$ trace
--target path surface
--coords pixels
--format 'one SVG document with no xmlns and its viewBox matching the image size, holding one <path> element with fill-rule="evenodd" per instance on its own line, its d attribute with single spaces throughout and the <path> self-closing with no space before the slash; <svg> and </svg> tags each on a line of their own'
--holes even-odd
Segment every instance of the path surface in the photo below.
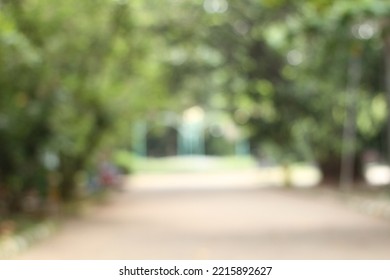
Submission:
<svg viewBox="0 0 390 280">
<path fill-rule="evenodd" d="M 390 259 L 390 222 L 355 212 L 333 196 L 317 191 L 291 191 L 278 188 L 257 188 L 252 172 L 235 173 L 216 173 L 203 176 L 199 174 L 171 176 L 167 175 L 141 176 L 131 178 L 125 190 L 117 194 L 106 204 L 95 209 L 79 219 L 67 222 L 56 235 L 38 244 L 19 256 L 20 259 Z"/>
</svg>

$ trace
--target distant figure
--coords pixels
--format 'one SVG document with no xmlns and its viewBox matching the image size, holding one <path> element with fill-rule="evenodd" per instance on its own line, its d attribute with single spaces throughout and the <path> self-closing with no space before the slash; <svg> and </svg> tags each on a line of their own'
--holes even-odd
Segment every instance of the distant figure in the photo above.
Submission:
<svg viewBox="0 0 390 280">
<path fill-rule="evenodd" d="M 119 169 L 113 164 L 108 160 L 108 156 L 107 155 L 103 155 L 103 157 L 99 165 L 99 182 L 101 186 L 107 187 L 111 187 L 120 188 L 122 184 L 121 175 L 121 173 Z"/>
</svg>

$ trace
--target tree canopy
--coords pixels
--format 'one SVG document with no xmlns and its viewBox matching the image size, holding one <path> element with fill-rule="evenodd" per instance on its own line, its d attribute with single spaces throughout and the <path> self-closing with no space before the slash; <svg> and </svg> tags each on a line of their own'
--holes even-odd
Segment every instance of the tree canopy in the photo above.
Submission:
<svg viewBox="0 0 390 280">
<path fill-rule="evenodd" d="M 1 0 L 0 6 L 0 197 L 7 212 L 17 210 L 24 193 L 37 189 L 43 198 L 47 197 L 52 185 L 56 185 L 63 201 L 74 197 L 79 172 L 87 170 L 98 150 L 130 145 L 132 127 L 138 120 L 157 121 L 162 111 L 181 112 L 196 105 L 208 110 L 222 110 L 247 133 L 253 153 L 271 151 L 282 160 L 308 160 L 319 163 L 324 171 L 338 172 L 343 154 L 358 154 L 370 148 L 388 152 L 388 102 L 390 94 L 390 41 L 389 24 L 390 4 L 380 0 L 339 1 L 315 0 L 310 1 L 260 0 L 233 1 L 223 0 L 155 0 L 147 1 L 105 0 L 65 1 L 57 2 L 46 0 Z"/>
</svg>

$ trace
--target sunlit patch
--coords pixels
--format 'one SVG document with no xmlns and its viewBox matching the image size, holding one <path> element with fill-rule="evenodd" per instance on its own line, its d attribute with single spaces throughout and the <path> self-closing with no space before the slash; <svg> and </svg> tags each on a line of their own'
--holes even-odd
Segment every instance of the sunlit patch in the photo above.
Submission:
<svg viewBox="0 0 390 280">
<path fill-rule="evenodd" d="M 366 180 L 370 185 L 375 186 L 385 185 L 390 183 L 390 168 L 388 165 L 380 164 L 369 164 L 365 169 L 364 176 Z"/>
<path fill-rule="evenodd" d="M 205 0 L 203 5 L 204 9 L 207 13 L 222 13 L 226 12 L 228 8 L 228 4 L 226 0 Z"/>
<path fill-rule="evenodd" d="M 54 170 L 58 168 L 59 164 L 60 164 L 58 155 L 54 153 L 46 151 L 42 155 L 41 161 L 42 159 L 43 164 L 47 170 Z"/>
<path fill-rule="evenodd" d="M 234 21 L 233 27 L 234 31 L 238 34 L 240 35 L 244 35 L 248 33 L 250 28 L 248 24 L 244 21 L 240 20 L 235 22 Z"/>
<path fill-rule="evenodd" d="M 317 185 L 321 182 L 322 178 L 322 175 L 319 169 L 315 166 L 307 164 L 303 165 L 299 165 L 293 166 L 291 168 L 291 184 L 296 187 L 305 188 L 312 187 Z"/>
<path fill-rule="evenodd" d="M 302 63 L 303 61 L 303 55 L 300 51 L 296 50 L 292 50 L 287 53 L 287 60 L 290 65 L 298 65 Z"/>
<path fill-rule="evenodd" d="M 193 106 L 185 111 L 184 110 L 183 117 L 184 122 L 189 123 L 196 123 L 201 122 L 204 118 L 205 113 L 203 109 L 201 107 L 197 106 Z"/>
<path fill-rule="evenodd" d="M 169 61 L 174 65 L 180 65 L 187 61 L 187 53 L 182 49 L 175 49 L 171 51 L 169 57 Z"/>
<path fill-rule="evenodd" d="M 367 40 L 373 37 L 377 31 L 377 26 L 374 22 L 368 21 L 361 24 L 357 24 L 352 27 L 352 32 L 353 36 L 359 39 L 362 39 Z"/>
</svg>

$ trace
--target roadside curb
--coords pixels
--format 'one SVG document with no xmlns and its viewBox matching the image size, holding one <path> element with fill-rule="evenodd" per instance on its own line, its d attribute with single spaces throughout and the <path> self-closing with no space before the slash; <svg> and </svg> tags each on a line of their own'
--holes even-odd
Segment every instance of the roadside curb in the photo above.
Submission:
<svg viewBox="0 0 390 280">
<path fill-rule="evenodd" d="M 347 205 L 357 210 L 362 213 L 390 220 L 390 201 L 388 198 L 387 200 L 382 198 L 382 199 L 367 198 L 359 196 L 355 196 L 353 195 L 351 196 L 346 198 Z"/>
<path fill-rule="evenodd" d="M 63 205 L 60 211 L 60 215 L 52 217 L 40 222 L 28 229 L 24 230 L 17 234 L 0 237 L 0 260 L 14 259 L 16 256 L 35 244 L 48 238 L 56 233 L 64 221 L 66 221 L 67 217 L 77 216 L 86 214 L 92 207 L 102 199 L 106 201 L 109 197 L 108 193 L 103 193 L 103 197 L 101 197 L 96 200 L 92 198 L 85 200 L 75 201 L 67 205 Z"/>
<path fill-rule="evenodd" d="M 376 217 L 390 221 L 390 193 L 384 192 L 376 192 L 354 191 L 348 192 L 324 186 L 323 188 L 316 189 L 323 194 L 335 198 L 348 207 L 360 213 L 367 215 Z"/>
<path fill-rule="evenodd" d="M 21 233 L 15 235 L 7 236 L 0 238 L 0 260 L 12 259 L 12 258 L 37 242 L 41 241 L 47 238 L 55 233 L 58 228 L 58 223 L 53 221 L 46 221 L 36 225 L 30 229 L 26 230 Z"/>
</svg>

